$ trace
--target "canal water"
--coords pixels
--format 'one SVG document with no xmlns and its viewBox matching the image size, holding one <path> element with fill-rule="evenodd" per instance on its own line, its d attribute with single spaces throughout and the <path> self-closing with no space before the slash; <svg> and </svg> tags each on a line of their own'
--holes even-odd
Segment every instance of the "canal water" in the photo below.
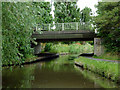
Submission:
<svg viewBox="0 0 120 90">
<path fill-rule="evenodd" d="M 21 66 L 22 67 L 18 66 L 9 68 L 3 68 L 2 73 L 2 87 L 5 88 L 113 88 L 118 87 L 114 82 L 110 82 L 110 81 L 103 78 L 99 76 L 95 75 L 89 71 L 83 70 L 79 68 L 74 65 L 74 58 L 76 58 L 76 56 L 74 55 L 67 55 L 63 56 L 59 56 L 61 57 L 48 61 L 45 61 L 32 64 Z"/>
</svg>

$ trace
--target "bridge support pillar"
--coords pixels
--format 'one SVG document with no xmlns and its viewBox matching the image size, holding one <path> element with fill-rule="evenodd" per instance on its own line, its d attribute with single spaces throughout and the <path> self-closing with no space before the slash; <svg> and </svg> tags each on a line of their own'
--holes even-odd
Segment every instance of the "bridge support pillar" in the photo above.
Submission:
<svg viewBox="0 0 120 90">
<path fill-rule="evenodd" d="M 34 54 L 39 54 L 41 51 L 41 43 L 39 42 L 38 41 L 37 45 L 34 46 Z"/>
<path fill-rule="evenodd" d="M 103 39 L 99 38 L 94 38 L 94 55 L 99 56 L 103 54 L 104 54 L 104 46 L 102 44 Z"/>
</svg>

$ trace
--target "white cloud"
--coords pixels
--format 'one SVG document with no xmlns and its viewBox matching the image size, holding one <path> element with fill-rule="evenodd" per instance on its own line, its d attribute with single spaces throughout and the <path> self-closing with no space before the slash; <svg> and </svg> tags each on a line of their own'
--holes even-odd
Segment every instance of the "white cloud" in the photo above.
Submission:
<svg viewBox="0 0 120 90">
<path fill-rule="evenodd" d="M 94 15 L 97 15 L 96 12 L 97 9 L 93 6 L 98 4 L 98 0 L 78 0 L 77 4 L 80 9 L 81 10 L 85 8 L 86 7 L 87 7 L 91 8 Z"/>
</svg>

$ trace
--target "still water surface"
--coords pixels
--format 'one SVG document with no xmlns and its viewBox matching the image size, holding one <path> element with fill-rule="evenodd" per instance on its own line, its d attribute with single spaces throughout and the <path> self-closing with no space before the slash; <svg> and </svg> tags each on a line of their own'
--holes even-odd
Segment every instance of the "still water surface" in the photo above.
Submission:
<svg viewBox="0 0 120 90">
<path fill-rule="evenodd" d="M 74 64 L 74 60 L 72 60 L 76 57 L 72 55 L 68 55 L 64 56 L 60 56 L 59 58 L 49 61 L 45 62 L 40 62 L 28 65 L 25 65 L 22 67 L 19 66 L 10 68 L 3 68 L 2 75 L 2 82 L 3 88 L 7 88 L 5 87 L 12 88 L 47 88 L 103 88 L 107 87 L 108 88 L 113 87 L 117 87 L 117 85 L 112 82 L 112 83 L 100 77 L 95 75 L 95 76 L 89 72 L 76 67 Z M 93 77 L 88 77 L 91 75 Z"/>
</svg>

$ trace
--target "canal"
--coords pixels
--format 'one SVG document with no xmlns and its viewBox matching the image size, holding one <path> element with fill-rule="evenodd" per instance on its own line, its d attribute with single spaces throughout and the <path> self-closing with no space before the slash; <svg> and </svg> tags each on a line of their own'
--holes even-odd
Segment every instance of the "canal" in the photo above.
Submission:
<svg viewBox="0 0 120 90">
<path fill-rule="evenodd" d="M 99 76 L 94 74 L 89 71 L 84 70 L 77 67 L 74 63 L 74 58 L 76 58 L 76 55 L 65 55 L 63 56 L 59 56 L 61 57 L 48 61 L 44 61 L 32 64 L 21 66 L 17 66 L 9 68 L 3 68 L 2 73 L 2 87 L 5 88 L 114 88 L 119 86 L 115 84 L 115 83 L 103 78 L 104 77 Z"/>
</svg>

